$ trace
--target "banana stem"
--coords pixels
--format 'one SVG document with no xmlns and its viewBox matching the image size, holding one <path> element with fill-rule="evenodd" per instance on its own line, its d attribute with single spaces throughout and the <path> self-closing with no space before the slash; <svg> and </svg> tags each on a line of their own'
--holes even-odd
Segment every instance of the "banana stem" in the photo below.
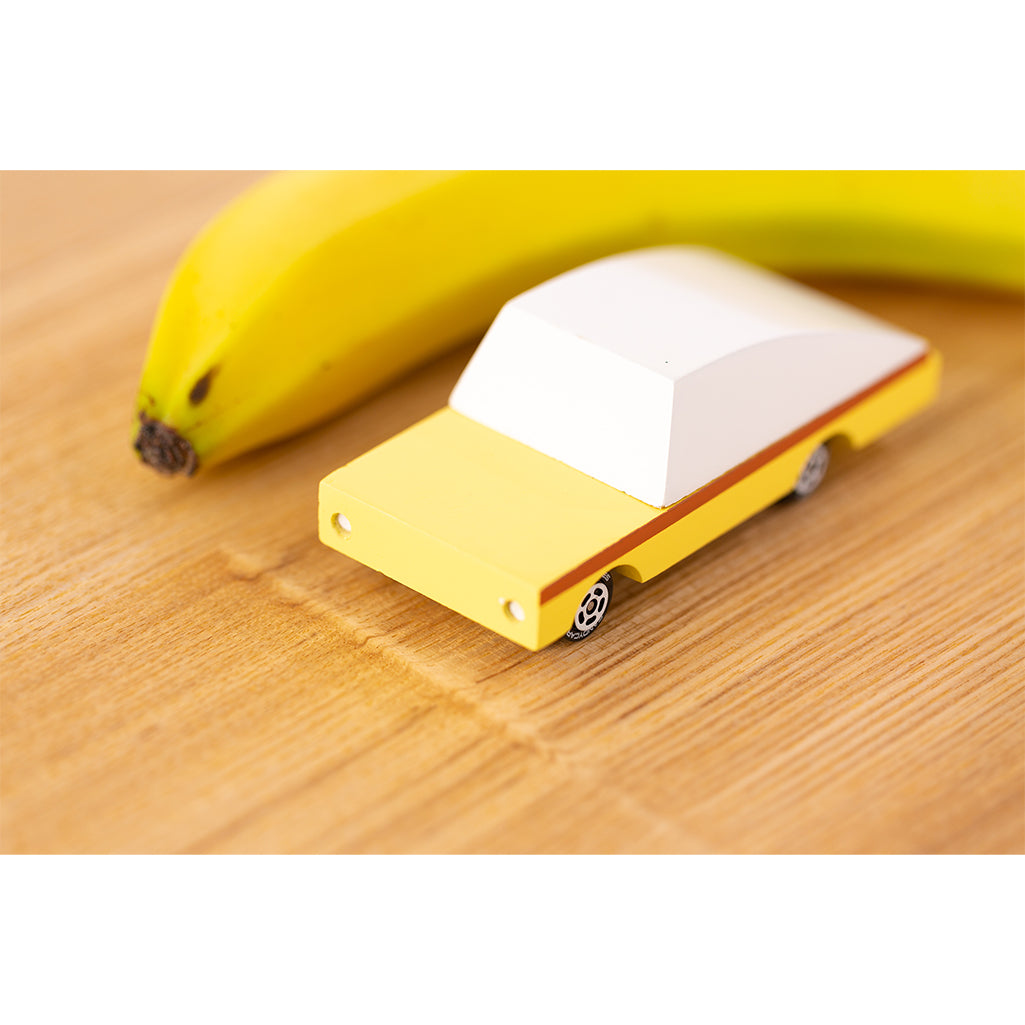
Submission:
<svg viewBox="0 0 1025 1025">
<path fill-rule="evenodd" d="M 156 419 L 151 418 L 141 411 L 138 415 L 140 424 L 134 447 L 141 457 L 142 461 L 160 473 L 169 475 L 182 474 L 189 476 L 194 474 L 198 466 L 198 459 L 192 445 L 173 428 Z"/>
</svg>

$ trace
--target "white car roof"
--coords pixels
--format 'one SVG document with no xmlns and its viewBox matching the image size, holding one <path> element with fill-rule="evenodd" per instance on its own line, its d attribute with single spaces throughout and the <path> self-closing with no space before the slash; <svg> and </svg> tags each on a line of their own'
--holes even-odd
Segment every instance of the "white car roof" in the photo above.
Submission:
<svg viewBox="0 0 1025 1025">
<path fill-rule="evenodd" d="M 453 391 L 449 404 L 457 411 L 654 506 L 667 506 L 919 355 L 926 347 L 920 339 L 810 289 L 716 251 L 698 247 L 673 246 L 619 254 L 567 272 L 518 296 L 502 309 Z"/>
<path fill-rule="evenodd" d="M 719 252 L 700 247 L 669 246 L 635 251 L 609 257 L 569 271 L 510 300 L 503 313 L 515 310 L 567 334 L 585 339 L 591 344 L 674 381 L 716 361 L 769 338 L 809 330 L 823 331 L 885 327 L 879 321 L 799 284 Z M 528 330 L 523 319 L 517 330 Z"/>
</svg>

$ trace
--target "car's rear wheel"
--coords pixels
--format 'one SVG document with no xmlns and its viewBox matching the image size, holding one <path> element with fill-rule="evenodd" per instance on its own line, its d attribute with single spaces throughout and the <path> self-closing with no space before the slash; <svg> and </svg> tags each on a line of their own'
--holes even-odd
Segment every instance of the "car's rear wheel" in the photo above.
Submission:
<svg viewBox="0 0 1025 1025">
<path fill-rule="evenodd" d="M 613 585 L 611 574 L 607 573 L 592 584 L 577 610 L 571 627 L 564 636 L 571 641 L 580 641 L 591 635 L 606 617 L 611 600 Z"/>
<path fill-rule="evenodd" d="M 799 498 L 807 497 L 817 489 L 825 477 L 829 464 L 830 458 L 829 449 L 826 444 L 820 444 L 809 456 L 794 487 L 792 494 Z"/>
</svg>

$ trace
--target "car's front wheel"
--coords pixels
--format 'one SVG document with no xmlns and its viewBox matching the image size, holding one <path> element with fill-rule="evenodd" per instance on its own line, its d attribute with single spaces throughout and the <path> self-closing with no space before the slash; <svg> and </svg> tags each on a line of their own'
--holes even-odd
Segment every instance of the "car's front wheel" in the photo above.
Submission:
<svg viewBox="0 0 1025 1025">
<path fill-rule="evenodd" d="M 611 600 L 613 585 L 611 574 L 606 573 L 591 586 L 578 607 L 571 627 L 564 636 L 571 641 L 579 641 L 591 635 L 598 627 L 606 616 Z"/>
</svg>

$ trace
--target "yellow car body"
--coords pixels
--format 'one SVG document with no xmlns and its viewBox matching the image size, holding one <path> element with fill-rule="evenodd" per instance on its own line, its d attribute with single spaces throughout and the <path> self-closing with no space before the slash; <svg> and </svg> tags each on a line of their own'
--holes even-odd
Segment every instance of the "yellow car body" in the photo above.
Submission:
<svg viewBox="0 0 1025 1025">
<path fill-rule="evenodd" d="M 792 491 L 810 454 L 821 444 L 844 438 L 854 449 L 868 444 L 932 401 L 938 389 L 941 359 L 933 349 L 922 353 L 666 508 L 650 505 L 447 407 L 430 416 L 326 477 L 319 487 L 319 536 L 327 545 L 420 592 L 529 650 L 537 650 L 564 636 L 590 586 L 606 572 L 616 571 L 641 582 L 650 579 Z"/>
</svg>

